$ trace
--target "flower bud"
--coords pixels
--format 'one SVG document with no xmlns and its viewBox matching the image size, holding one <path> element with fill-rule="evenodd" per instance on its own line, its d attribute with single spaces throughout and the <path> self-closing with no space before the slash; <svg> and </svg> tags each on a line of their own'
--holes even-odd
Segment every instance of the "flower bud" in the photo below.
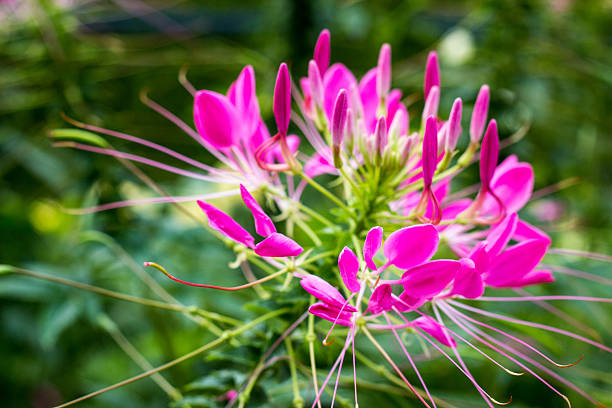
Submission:
<svg viewBox="0 0 612 408">
<path fill-rule="evenodd" d="M 335 102 L 332 117 L 332 123 L 331 130 L 334 161 L 334 165 L 338 168 L 341 166 L 340 155 L 340 150 L 344 135 L 344 129 L 346 124 L 348 104 L 348 99 L 346 90 L 342 89 L 338 94 Z"/>
<path fill-rule="evenodd" d="M 388 134 L 386 120 L 384 116 L 381 116 L 378 120 L 375 130 L 375 150 L 378 155 L 382 156 L 385 148 L 388 142 Z"/>
<path fill-rule="evenodd" d="M 451 109 L 449 116 L 447 128 L 446 141 L 445 148 L 447 152 L 451 153 L 455 148 L 457 144 L 458 139 L 462 132 L 461 124 L 462 108 L 462 101 L 460 98 L 456 98 Z"/>
<path fill-rule="evenodd" d="M 395 139 L 396 140 L 400 138 L 402 131 L 403 124 L 405 123 L 406 117 L 405 119 L 406 112 L 402 110 L 398 109 L 393 118 L 389 127 L 389 139 L 391 140 Z"/>
<path fill-rule="evenodd" d="M 317 108 L 323 109 L 323 104 L 324 92 L 322 80 L 320 72 L 315 60 L 310 60 L 308 70 L 308 75 L 309 87 L 312 100 Z"/>
<path fill-rule="evenodd" d="M 440 86 L 440 70 L 438 62 L 437 54 L 435 51 L 431 51 L 428 56 L 425 73 L 424 80 L 424 96 L 427 101 L 431 89 L 435 86 L 439 88 Z"/>
<path fill-rule="evenodd" d="M 329 30 L 325 29 L 321 31 L 315 46 L 314 55 L 314 60 L 318 67 L 320 74 L 324 75 L 329 65 L 330 61 L 330 34 Z"/>
<path fill-rule="evenodd" d="M 282 63 L 279 68 L 274 91 L 273 110 L 276 123 L 280 134 L 286 136 L 289 126 L 291 107 L 291 81 L 286 63 Z"/>
<path fill-rule="evenodd" d="M 389 92 L 390 88 L 391 74 L 391 48 L 389 44 L 383 44 L 380 50 L 378 61 L 377 69 L 376 78 L 377 93 L 380 100 L 382 100 L 386 97 Z"/>
<path fill-rule="evenodd" d="M 407 162 L 410 157 L 410 154 L 413 148 L 416 144 L 418 139 L 418 134 L 419 133 L 415 132 L 408 136 L 405 136 L 403 141 L 404 143 L 402 147 L 400 158 L 400 162 L 403 166 Z"/>
<path fill-rule="evenodd" d="M 437 117 L 440 95 L 439 86 L 433 86 L 430 91 L 425 103 L 422 116 L 422 120 L 425 121 L 429 116 Z"/>
<path fill-rule="evenodd" d="M 480 89 L 475 103 L 470 122 L 470 138 L 473 143 L 478 143 L 482 135 L 487 119 L 490 96 L 490 91 L 488 85 L 483 85 Z"/>
<path fill-rule="evenodd" d="M 422 165 L 424 185 L 425 189 L 427 189 L 431 187 L 437 164 L 437 158 L 438 152 L 437 143 L 437 125 L 435 117 L 429 116 L 426 120 L 423 142 L 422 159 Z"/>
<path fill-rule="evenodd" d="M 499 142 L 497 126 L 495 119 L 492 119 L 489 123 L 483 139 L 480 156 L 480 171 L 482 187 L 482 191 L 488 191 L 490 186 L 490 182 L 493 177 L 497 164 L 499 152 Z"/>
</svg>

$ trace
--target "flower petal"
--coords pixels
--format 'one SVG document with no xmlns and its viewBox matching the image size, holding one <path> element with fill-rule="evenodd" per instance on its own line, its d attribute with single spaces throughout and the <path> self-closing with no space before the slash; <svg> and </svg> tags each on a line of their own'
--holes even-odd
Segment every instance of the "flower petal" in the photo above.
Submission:
<svg viewBox="0 0 612 408">
<path fill-rule="evenodd" d="M 320 33 L 315 46 L 314 55 L 314 59 L 322 76 L 324 75 L 329 65 L 330 61 L 330 34 L 329 30 L 325 29 Z"/>
<path fill-rule="evenodd" d="M 480 297 L 484 292 L 484 283 L 481 274 L 476 271 L 474 262 L 471 259 L 463 258 L 458 261 L 461 263 L 461 267 L 455 277 L 450 295 L 460 295 L 466 298 L 473 299 Z"/>
<path fill-rule="evenodd" d="M 422 164 L 424 184 L 425 188 L 430 188 L 437 165 L 437 160 L 438 154 L 437 149 L 438 145 L 437 138 L 437 126 L 435 117 L 429 116 L 426 121 L 423 141 Z"/>
<path fill-rule="evenodd" d="M 198 200 L 197 202 L 201 209 L 206 213 L 210 227 L 231 239 L 237 242 L 241 243 L 250 248 L 254 248 L 254 238 L 230 216 L 213 206 L 205 202 Z"/>
<path fill-rule="evenodd" d="M 254 219 L 256 232 L 261 236 L 266 237 L 276 232 L 276 229 L 273 222 L 267 214 L 263 210 L 257 202 L 253 197 L 242 184 L 240 185 L 241 195 L 244 203 L 251 211 Z"/>
<path fill-rule="evenodd" d="M 348 327 L 352 327 L 353 324 L 351 320 L 352 318 L 352 313 L 345 310 L 344 309 L 341 313 L 339 308 L 336 308 L 326 304 L 318 302 L 310 306 L 308 310 L 310 313 L 314 315 L 329 321 L 333 323 L 335 321 L 339 325 Z"/>
<path fill-rule="evenodd" d="M 378 59 L 377 70 L 377 93 L 379 98 L 384 98 L 388 93 L 390 89 L 391 75 L 391 49 L 390 45 L 385 43 L 381 47 Z"/>
<path fill-rule="evenodd" d="M 383 252 L 388 261 L 388 265 L 393 265 L 400 269 L 406 269 L 429 260 L 433 256 L 437 250 L 439 242 L 438 232 L 432 224 L 422 224 L 403 228 L 392 233 L 386 240 L 383 247 Z"/>
<path fill-rule="evenodd" d="M 430 298 L 440 293 L 449 285 L 461 268 L 461 263 L 454 260 L 434 260 L 414 267 L 405 272 L 398 283 L 403 284 L 404 290 L 412 296 L 417 297 Z"/>
<path fill-rule="evenodd" d="M 326 281 L 323 279 L 314 275 L 306 275 L 300 282 L 301 286 L 309 293 L 326 304 L 339 309 L 345 304 L 346 300 L 338 290 Z M 349 304 L 344 307 L 344 311 L 353 312 L 357 310 Z"/>
<path fill-rule="evenodd" d="M 552 242 L 551 238 L 543 231 L 532 225 L 522 220 L 519 220 L 515 229 L 513 237 L 514 240 L 521 242 L 526 240 L 535 239 L 547 241 L 550 245 Z"/>
<path fill-rule="evenodd" d="M 440 87 L 440 70 L 438 62 L 437 54 L 435 51 L 431 51 L 428 56 L 425 70 L 424 81 L 424 97 L 426 101 L 428 97 L 431 88 L 435 86 Z"/>
<path fill-rule="evenodd" d="M 538 284 L 549 283 L 554 282 L 555 280 L 550 270 L 533 270 L 517 280 L 505 283 L 503 287 L 521 288 L 526 286 Z"/>
<path fill-rule="evenodd" d="M 239 122 L 235 108 L 225 96 L 215 92 L 206 90 L 202 90 L 197 92 L 194 99 L 194 120 L 196 128 L 201 137 L 218 149 L 226 148 L 235 144 L 237 138 L 240 133 L 237 125 Z"/>
<path fill-rule="evenodd" d="M 367 267 L 373 271 L 377 271 L 377 267 L 373 260 L 373 259 L 376 254 L 380 249 L 382 243 L 383 237 L 383 230 L 381 226 L 376 226 L 369 230 L 364 243 L 363 252 L 364 257 Z"/>
<path fill-rule="evenodd" d="M 274 232 L 255 246 L 254 251 L 257 255 L 268 257 L 278 257 L 297 256 L 303 252 L 303 248 L 290 238 L 280 233 Z"/>
<path fill-rule="evenodd" d="M 533 170 L 530 164 L 516 161 L 516 157 L 510 156 L 498 166 L 491 181 L 491 188 L 504 204 L 508 212 L 518 212 L 529 200 L 533 191 L 534 181 L 534 175 Z M 497 205 L 492 197 L 487 197 L 482 208 L 482 213 L 494 213 L 497 209 Z"/>
<path fill-rule="evenodd" d="M 488 273 L 485 277 L 485 283 L 490 286 L 499 287 L 503 287 L 507 284 L 513 282 L 518 281 L 532 271 L 539 263 L 545 254 L 549 244 L 546 240 L 528 240 L 508 248 L 491 262 Z"/>
<path fill-rule="evenodd" d="M 452 337 L 450 333 L 433 319 L 427 316 L 422 316 L 412 321 L 413 325 L 429 334 L 433 337 L 439 342 L 449 347 L 454 348 L 457 346 L 455 341 Z"/>
<path fill-rule="evenodd" d="M 482 85 L 477 96 L 470 122 L 470 138 L 473 143 L 477 143 L 480 141 L 486 123 L 488 111 L 490 95 L 490 91 L 488 85 Z"/>
<path fill-rule="evenodd" d="M 487 244 L 485 248 L 490 257 L 494 257 L 501 253 L 508 243 L 513 235 L 517 225 L 518 217 L 516 213 L 512 213 L 497 225 L 491 228 L 487 238 Z"/>
<path fill-rule="evenodd" d="M 411 296 L 410 292 L 404 291 L 399 296 L 399 297 L 394 299 L 394 307 L 398 309 L 400 312 L 404 312 L 416 310 L 425 303 L 428 299 L 421 297 L 417 297 Z"/>
<path fill-rule="evenodd" d="M 345 89 L 349 91 L 354 88 L 357 89 L 357 82 L 353 74 L 344 65 L 337 63 L 331 66 L 324 75 L 323 84 L 325 93 L 324 98 L 324 111 L 327 116 L 328 120 L 332 120 L 332 113 L 336 98 L 341 89 Z"/>
<path fill-rule="evenodd" d="M 482 187 L 483 190 L 489 190 L 491 184 L 491 180 L 494 174 L 497 164 L 499 152 L 499 140 L 496 120 L 492 119 L 487 128 L 483 141 L 480 156 L 480 172 Z M 493 190 L 496 194 L 497 194 L 497 190 Z"/>
<path fill-rule="evenodd" d="M 391 310 L 395 303 L 392 298 L 392 287 L 388 284 L 379 284 L 374 290 L 369 300 L 368 307 L 368 311 L 373 314 L 378 314 L 384 311 Z"/>
<path fill-rule="evenodd" d="M 349 247 L 344 247 L 338 258 L 338 264 L 342 280 L 344 284 L 351 292 L 355 293 L 359 292 L 361 285 L 357 278 L 357 274 L 360 268 L 359 260 L 353 251 Z"/>
</svg>

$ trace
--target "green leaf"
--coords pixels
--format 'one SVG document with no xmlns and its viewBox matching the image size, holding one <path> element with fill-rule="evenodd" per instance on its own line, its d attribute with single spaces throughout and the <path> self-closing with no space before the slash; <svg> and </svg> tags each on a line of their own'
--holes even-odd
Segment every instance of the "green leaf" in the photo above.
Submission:
<svg viewBox="0 0 612 408">
<path fill-rule="evenodd" d="M 67 128 L 63 128 L 59 129 L 54 129 L 49 131 L 49 136 L 54 139 L 71 141 L 90 144 L 96 146 L 105 148 L 109 146 L 105 139 L 98 135 L 94 133 L 87 131 L 79 129 Z"/>
</svg>

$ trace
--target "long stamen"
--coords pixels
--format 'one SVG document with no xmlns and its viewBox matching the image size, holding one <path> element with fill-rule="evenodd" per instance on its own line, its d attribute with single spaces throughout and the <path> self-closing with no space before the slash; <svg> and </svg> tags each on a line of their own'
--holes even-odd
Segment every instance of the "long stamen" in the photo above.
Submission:
<svg viewBox="0 0 612 408">
<path fill-rule="evenodd" d="M 486 311 L 457 302 L 450 300 L 446 301 L 454 306 L 471 311 L 475 313 L 483 315 L 504 321 L 523 325 L 561 334 L 589 344 L 607 352 L 612 353 L 612 348 L 606 346 L 602 344 L 568 331 L 551 326 L 533 322 L 526 321 Z"/>
<path fill-rule="evenodd" d="M 188 67 L 187 65 L 183 65 L 179 71 L 178 80 L 181 85 L 194 97 L 197 91 L 196 89 L 187 78 L 186 73 L 187 75 Z"/>
<path fill-rule="evenodd" d="M 612 286 L 612 280 L 593 274 L 565 267 L 553 265 L 544 264 L 540 264 L 541 267 L 545 269 L 549 269 L 555 272 L 567 275 L 578 277 L 583 279 L 593 281 L 605 285 Z"/>
<path fill-rule="evenodd" d="M 210 176 L 185 170 L 150 159 L 140 156 L 112 149 L 101 148 L 89 145 L 73 142 L 57 142 L 52 145 L 56 147 L 69 147 L 115 157 L 138 162 L 172 173 L 191 178 L 214 182 L 221 182 L 228 181 L 218 177 Z"/>
<path fill-rule="evenodd" d="M 573 256 L 577 256 L 589 258 L 608 262 L 612 262 L 612 256 L 607 255 L 593 252 L 572 249 L 558 248 L 548 248 L 547 253 Z"/>
<path fill-rule="evenodd" d="M 232 163 L 217 149 L 205 140 L 193 129 L 175 115 L 149 98 L 145 89 L 140 95 L 141 102 L 173 123 L 186 133 L 219 160 L 231 168 L 233 167 Z"/>
<path fill-rule="evenodd" d="M 118 138 L 142 145 L 161 152 L 193 166 L 212 173 L 218 173 L 219 169 L 202 163 L 196 160 L 192 159 L 173 150 L 153 142 L 134 136 L 128 134 L 83 123 L 75 120 L 69 117 L 65 114 L 61 113 L 62 118 L 71 124 L 80 128 Z"/>
<path fill-rule="evenodd" d="M 357 385 L 356 364 L 355 342 L 355 335 L 357 330 L 357 326 L 354 326 L 354 328 L 351 341 L 352 345 L 352 352 L 353 374 L 354 389 L 355 399 L 355 408 L 359 408 L 357 393 Z"/>
<path fill-rule="evenodd" d="M 213 285 L 203 284 L 194 283 L 182 280 L 171 275 L 165 268 L 158 264 L 154 262 L 144 262 L 144 267 L 153 267 L 161 272 L 169 278 L 177 282 L 190 286 L 207 288 L 220 290 L 227 291 L 237 291 L 251 287 L 265 282 L 275 278 L 287 272 L 287 269 L 282 269 L 272 274 L 258 280 L 241 285 L 232 287 L 225 287 Z"/>
<path fill-rule="evenodd" d="M 201 200 L 209 200 L 223 197 L 232 196 L 240 194 L 240 190 L 237 189 L 225 191 L 202 195 L 180 196 L 158 197 L 128 200 L 113 202 L 95 206 L 82 208 L 66 208 L 61 206 L 62 210 L 70 214 L 79 215 L 87 214 L 109 210 L 119 208 L 150 204 L 167 203 L 174 203 Z"/>
<path fill-rule="evenodd" d="M 406 349 L 404 344 L 401 340 L 396 330 L 392 327 L 391 329 L 396 339 L 405 355 L 409 361 L 411 365 L 423 387 L 434 408 L 436 408 L 436 405 L 423 379 L 412 358 Z M 385 318 L 389 325 L 391 325 L 391 322 L 386 312 L 382 312 Z"/>
<path fill-rule="evenodd" d="M 463 337 L 456 332 L 444 325 L 444 330 L 449 332 L 456 337 L 483 356 L 510 375 L 515 376 L 521 376 L 525 374 L 525 371 L 519 373 L 511 370 L 507 368 L 480 349 L 468 340 Z M 431 317 L 426 315 L 418 310 L 414 311 L 422 316 Z"/>
<path fill-rule="evenodd" d="M 470 380 L 478 392 L 483 395 L 484 400 L 490 408 L 492 406 L 491 401 L 497 401 L 490 396 L 477 382 L 471 374 L 463 369 L 458 363 L 454 360 L 440 347 L 432 340 L 419 329 L 406 319 L 407 318 L 394 307 L 393 309 L 400 317 L 403 320 L 412 327 L 415 331 L 419 335 L 430 344 L 437 350 L 446 358 L 463 374 Z"/>
<path fill-rule="evenodd" d="M 334 387 L 331 404 L 330 408 L 333 408 L 335 401 L 338 386 L 342 368 L 344 359 L 346 353 L 346 349 L 345 348 L 345 352 L 341 354 L 341 357 L 338 370 L 337 377 Z M 355 328 L 355 326 L 354 325 L 349 332 L 349 337 L 351 333 Z"/>
<path fill-rule="evenodd" d="M 555 300 L 573 300 L 591 302 L 612 303 L 612 298 L 604 298 L 590 297 L 576 296 L 556 295 L 551 296 L 532 296 L 510 297 L 487 297 L 483 296 L 473 300 L 480 301 L 503 302 L 521 302 L 542 300 L 546 301 Z"/>
<path fill-rule="evenodd" d="M 556 366 L 562 368 L 571 367 L 579 363 L 583 359 L 584 355 L 577 361 L 573 363 L 569 364 L 561 364 L 556 362 L 537 349 L 526 342 L 512 335 L 501 330 L 491 326 L 487 324 L 476 320 L 454 309 L 452 309 L 454 313 L 471 322 L 494 331 L 517 342 L 531 350 L 542 357 L 547 361 Z"/>
<path fill-rule="evenodd" d="M 477 335 L 472 331 L 464 325 L 451 313 L 449 314 L 447 311 L 447 315 L 460 327 L 473 337 L 489 347 L 493 349 L 513 361 L 527 371 L 553 391 L 564 399 L 570 408 L 571 408 L 571 403 L 567 396 L 563 394 L 532 370 L 514 358 L 493 345 Z"/>
<path fill-rule="evenodd" d="M 515 349 L 485 333 L 479 329 L 467 322 L 464 322 L 468 327 L 486 339 L 494 343 L 520 358 L 536 367 L 565 385 L 577 392 L 598 407 L 603 407 L 600 403 L 579 387 L 572 383 L 553 371 Z"/>
<path fill-rule="evenodd" d="M 341 315 L 346 306 L 349 304 L 350 300 L 354 297 L 355 293 L 353 293 L 344 303 L 340 309 L 333 323 L 326 336 L 322 342 L 324 346 L 328 346 L 332 344 L 333 342 L 333 338 L 331 342 L 328 342 L 328 339 Z"/>
<path fill-rule="evenodd" d="M 322 394 L 333 373 L 338 365 L 340 361 L 350 344 L 351 343 L 350 338 L 350 330 L 347 334 L 346 340 L 340 355 L 339 355 L 323 383 L 313 403 L 311 408 L 315 407 L 319 401 Z"/>
</svg>

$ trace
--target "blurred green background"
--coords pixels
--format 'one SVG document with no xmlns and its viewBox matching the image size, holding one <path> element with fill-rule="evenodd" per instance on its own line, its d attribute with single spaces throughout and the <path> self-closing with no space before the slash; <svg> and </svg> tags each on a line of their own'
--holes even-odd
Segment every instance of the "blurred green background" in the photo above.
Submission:
<svg viewBox="0 0 612 408">
<path fill-rule="evenodd" d="M 328 27 L 332 34 L 332 62 L 343 62 L 359 76 L 375 65 L 380 45 L 388 41 L 393 47 L 393 84 L 408 96 L 420 94 L 425 56 L 433 48 L 439 52 L 442 69 L 441 116 L 446 116 L 456 95 L 471 105 L 482 82 L 492 86 L 491 114 L 498 118 L 502 138 L 509 136 L 526 124 L 531 124 L 526 138 L 506 150 L 535 165 L 537 189 L 568 179 L 578 183 L 553 195 L 563 209 L 559 219 L 542 226 L 554 235 L 555 246 L 612 253 L 612 109 L 612 3 L 606 0 L 372 1 L 277 0 L 245 1 L 35 1 L 3 0 L 0 7 L 0 263 L 19 266 L 142 296 L 151 295 L 131 271 L 145 260 L 155 260 L 193 280 L 235 283 L 239 279 L 227 270 L 232 255 L 207 232 L 169 206 L 143 206 L 84 216 L 67 215 L 56 204 L 72 208 L 153 194 L 114 159 L 93 154 L 53 148 L 46 134 L 51 128 L 70 127 L 59 115 L 63 112 L 72 118 L 142 137 L 210 162 L 207 152 L 193 150 L 194 141 L 139 101 L 139 92 L 148 88 L 150 97 L 191 123 L 191 97 L 176 80 L 181 67 L 188 66 L 188 77 L 196 87 L 224 92 L 245 64 L 254 65 L 263 117 L 270 122 L 273 84 L 279 62 L 287 61 L 294 79 L 304 75 L 319 31 Z M 0 397 L 5 407 L 48 407 L 141 372 L 117 344 L 117 327 L 155 366 L 199 346 L 210 334 L 181 316 L 114 301 L 68 287 L 19 276 L 1 276 L 0 281 Z M 249 361 L 258 361 L 260 349 L 254 346 L 236 353 L 219 351 L 172 369 L 165 375 L 176 386 L 209 379 L 209 385 L 194 385 L 194 406 L 215 406 L 214 394 L 242 383 Z M 612 402 L 610 359 L 582 346 L 543 336 L 538 339 L 565 361 L 587 352 L 579 383 L 604 402 Z M 474 359 L 475 371 L 495 395 L 514 395 L 514 406 L 558 407 L 564 403 L 532 379 L 510 378 Z M 170 399 L 148 378 L 89 401 L 81 406 L 165 407 Z M 466 406 L 482 406 L 475 392 L 448 363 L 439 359 L 423 370 L 433 390 Z M 248 294 L 222 296 L 175 285 L 155 275 L 156 280 L 185 303 L 240 316 Z M 279 379 L 285 369 L 278 368 L 254 392 L 251 406 L 288 406 L 289 387 Z M 175 194 L 201 194 L 216 187 L 187 181 L 162 172 L 143 168 L 159 184 Z M 594 323 L 603 339 L 611 339 L 610 309 L 571 305 L 567 308 L 580 320 Z M 609 296 L 609 287 L 586 288 L 561 278 L 559 292 Z M 557 262 L 610 276 L 605 264 L 558 257 Z M 418 406 L 411 401 L 388 395 L 388 406 Z M 113 140 L 114 146 L 137 153 L 145 150 Z M 526 216 L 537 220 L 539 206 L 527 207 Z M 590 406 L 571 391 L 575 407 Z M 104 233 L 83 241 L 83 232 L 93 230 Z M 206 376 L 220 367 L 227 372 Z"/>
</svg>

